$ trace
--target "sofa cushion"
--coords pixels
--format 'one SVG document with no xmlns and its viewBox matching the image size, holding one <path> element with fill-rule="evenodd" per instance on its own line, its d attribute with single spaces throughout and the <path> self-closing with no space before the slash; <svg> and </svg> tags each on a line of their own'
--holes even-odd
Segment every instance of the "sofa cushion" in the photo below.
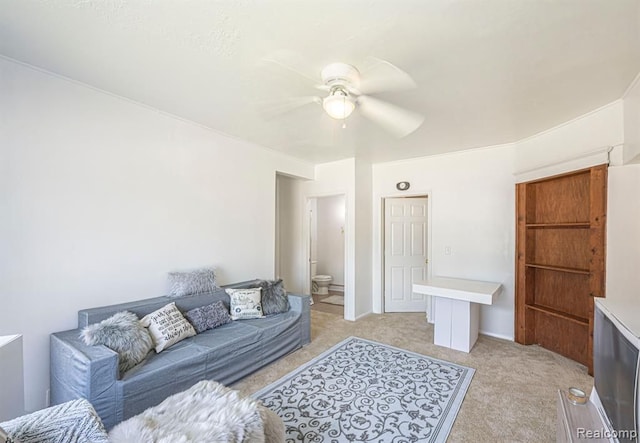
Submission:
<svg viewBox="0 0 640 443">
<path fill-rule="evenodd" d="M 154 343 L 156 352 L 159 353 L 174 344 L 188 337 L 196 335 L 196 333 L 192 326 L 176 306 L 174 301 L 157 310 L 145 316 L 141 321 L 144 326 L 148 328 Z"/>
<path fill-rule="evenodd" d="M 82 329 L 81 334 L 83 340 L 88 346 L 102 345 L 106 346 L 118 353 L 119 357 L 119 371 L 122 374 L 142 361 L 153 347 L 153 341 L 148 331 L 141 323 L 135 314 L 127 311 L 122 311 L 98 323 L 89 325 Z"/>
<path fill-rule="evenodd" d="M 277 337 L 285 331 L 289 329 L 294 328 L 300 316 L 300 313 L 296 311 L 289 311 L 282 314 L 273 315 L 259 319 L 254 319 L 243 321 L 242 324 L 246 326 L 260 330 L 264 340 L 267 342 Z"/>
<path fill-rule="evenodd" d="M 254 365 L 255 355 L 262 337 L 262 331 L 233 322 L 215 329 L 209 330 L 176 344 L 159 354 L 152 353 L 144 362 L 126 373 L 119 384 L 120 397 L 124 399 L 123 412 L 126 418 L 144 411 L 149 404 L 156 404 L 166 398 L 168 392 L 178 392 L 188 388 L 199 380 L 215 378 L 216 380 L 226 384 L 228 375 L 236 375 L 246 369 L 251 372 L 259 367 Z"/>
</svg>

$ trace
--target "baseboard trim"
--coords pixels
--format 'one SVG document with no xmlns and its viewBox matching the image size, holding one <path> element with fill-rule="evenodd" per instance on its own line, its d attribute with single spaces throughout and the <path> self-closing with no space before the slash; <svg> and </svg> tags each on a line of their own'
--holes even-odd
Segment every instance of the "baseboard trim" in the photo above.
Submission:
<svg viewBox="0 0 640 443">
<path fill-rule="evenodd" d="M 344 285 L 335 285 L 331 284 L 330 286 L 329 284 L 329 290 L 332 291 L 344 293 Z"/>
<path fill-rule="evenodd" d="M 371 312 L 373 311 L 369 311 L 367 312 L 362 314 L 356 317 L 353 321 L 356 321 L 361 319 L 373 313 Z"/>
<path fill-rule="evenodd" d="M 505 340 L 514 342 L 514 337 L 512 336 L 505 335 L 482 330 L 479 330 L 479 334 L 485 335 L 491 337 Z"/>
</svg>

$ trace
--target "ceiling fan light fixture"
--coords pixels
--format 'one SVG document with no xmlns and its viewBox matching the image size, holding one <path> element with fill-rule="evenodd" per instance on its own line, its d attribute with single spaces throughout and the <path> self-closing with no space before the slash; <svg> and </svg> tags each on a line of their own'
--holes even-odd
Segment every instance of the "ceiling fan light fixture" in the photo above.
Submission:
<svg viewBox="0 0 640 443">
<path fill-rule="evenodd" d="M 340 88 L 336 88 L 331 91 L 330 95 L 323 99 L 323 108 L 329 116 L 335 119 L 345 119 L 351 115 L 355 108 L 355 103 L 344 89 Z"/>
</svg>

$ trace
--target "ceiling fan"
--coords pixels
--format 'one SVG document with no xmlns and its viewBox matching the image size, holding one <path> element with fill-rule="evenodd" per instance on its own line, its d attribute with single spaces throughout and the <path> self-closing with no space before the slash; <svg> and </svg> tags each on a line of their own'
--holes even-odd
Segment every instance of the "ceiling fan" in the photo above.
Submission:
<svg viewBox="0 0 640 443">
<path fill-rule="evenodd" d="M 404 90 L 415 88 L 416 84 L 408 74 L 387 61 L 370 57 L 373 64 L 366 70 L 361 73 L 355 66 L 340 62 L 328 64 L 320 72 L 321 83 L 313 76 L 306 75 L 299 70 L 280 61 L 276 58 L 265 59 L 292 71 L 312 81 L 316 88 L 326 92 L 325 97 L 315 96 L 293 97 L 280 102 L 277 106 L 272 106 L 272 111 L 276 113 L 283 113 L 292 111 L 302 106 L 313 103 L 320 104 L 328 115 L 337 120 L 343 120 L 343 127 L 346 127 L 345 121 L 356 109 L 366 118 L 378 124 L 397 137 L 404 137 L 415 131 L 424 122 L 424 117 L 420 114 L 397 106 L 391 103 L 369 96 L 375 93 Z"/>
</svg>

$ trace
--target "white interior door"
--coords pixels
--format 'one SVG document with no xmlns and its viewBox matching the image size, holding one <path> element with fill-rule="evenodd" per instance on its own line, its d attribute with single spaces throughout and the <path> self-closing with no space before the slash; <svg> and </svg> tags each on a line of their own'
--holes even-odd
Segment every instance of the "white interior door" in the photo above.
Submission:
<svg viewBox="0 0 640 443">
<path fill-rule="evenodd" d="M 413 281 L 426 279 L 428 273 L 427 224 L 427 198 L 386 198 L 385 204 L 384 263 L 384 312 L 426 312 L 427 305 L 426 298 L 421 294 L 413 294 L 412 289 Z"/>
</svg>

